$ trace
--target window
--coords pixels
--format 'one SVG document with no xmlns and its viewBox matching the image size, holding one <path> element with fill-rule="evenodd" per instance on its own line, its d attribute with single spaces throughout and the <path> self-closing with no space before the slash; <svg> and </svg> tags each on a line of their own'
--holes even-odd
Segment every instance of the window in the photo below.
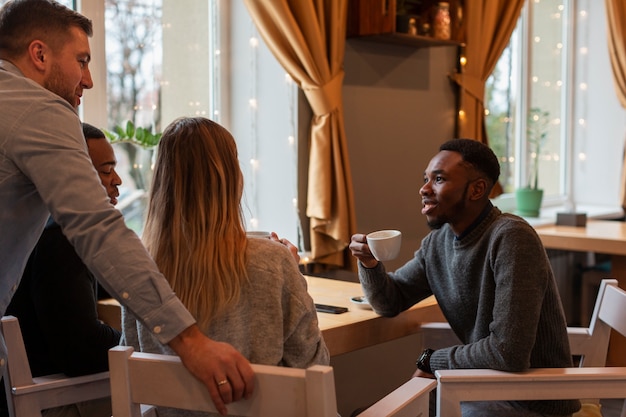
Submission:
<svg viewBox="0 0 626 417">
<path fill-rule="evenodd" d="M 539 168 L 539 187 L 544 189 L 544 207 L 552 205 L 570 208 L 582 205 L 599 205 L 619 207 L 619 174 L 621 167 L 624 115 L 615 95 L 607 49 L 606 20 L 603 2 L 560 0 L 532 0 L 526 4 L 512 38 L 487 83 L 485 100 L 487 129 L 491 146 L 500 158 L 502 171 L 501 181 L 507 194 L 529 183 L 529 162 L 537 160 Z M 539 155 L 528 153 L 528 130 L 537 129 L 546 133 L 544 145 Z M 542 117 L 547 119 L 541 127 Z"/>
<path fill-rule="evenodd" d="M 198 115 L 211 118 L 229 129 L 237 141 L 245 184 L 243 203 L 248 230 L 272 230 L 303 247 L 297 206 L 298 153 L 297 114 L 298 89 L 274 58 L 256 31 L 242 0 L 186 0 L 184 8 L 175 0 L 60 0 L 68 7 L 76 8 L 94 22 L 94 35 L 90 40 L 92 52 L 91 70 L 95 88 L 86 92 L 79 112 L 83 120 L 103 129 L 112 130 L 116 125 L 125 126 L 128 120 L 158 132 L 177 117 Z M 124 182 L 118 208 L 122 209 L 128 225 L 140 234 L 142 229 L 145 204 L 145 189 L 149 183 L 153 151 L 145 150 L 126 144 L 115 144 L 119 172 Z M 0 6 L 9 1 L 0 0 Z"/>
<path fill-rule="evenodd" d="M 491 145 L 501 161 L 502 173 L 502 183 L 506 192 L 512 192 L 517 187 L 529 185 L 534 180 L 530 166 L 536 160 L 539 168 L 540 185 L 546 195 L 556 199 L 566 194 L 561 167 L 566 158 L 565 136 L 560 128 L 569 124 L 569 116 L 562 104 L 568 88 L 567 60 L 569 55 L 569 40 L 564 33 L 568 17 L 566 5 L 562 0 L 543 0 L 536 2 L 529 2 L 511 39 L 487 84 L 486 94 L 488 131 Z M 539 135 L 545 134 L 545 141 L 539 154 L 529 152 L 528 131 L 542 130 Z"/>
<path fill-rule="evenodd" d="M 291 81 L 266 47 L 255 29 L 242 0 L 187 0 L 184 8 L 175 0 L 106 0 L 104 4 L 90 0 L 83 0 L 83 13 L 91 18 L 101 16 L 101 22 L 94 25 L 96 32 L 92 40 L 93 67 L 95 88 L 85 95 L 85 120 L 111 131 L 115 125 L 125 126 L 129 119 L 136 125 L 160 132 L 173 120 L 182 116 L 205 116 L 220 123 L 230 130 L 237 141 L 245 184 L 243 204 L 248 229 L 274 231 L 295 243 L 300 241 L 297 205 L 297 153 L 296 114 L 297 86 Z M 145 204 L 145 190 L 150 180 L 150 167 L 153 153 L 127 144 L 115 144 L 120 173 L 123 177 L 125 198 L 119 202 L 129 226 L 141 234 Z"/>
</svg>

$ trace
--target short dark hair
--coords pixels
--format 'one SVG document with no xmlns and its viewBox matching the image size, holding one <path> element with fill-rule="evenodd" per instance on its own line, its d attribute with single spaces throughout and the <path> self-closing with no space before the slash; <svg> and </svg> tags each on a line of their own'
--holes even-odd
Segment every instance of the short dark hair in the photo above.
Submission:
<svg viewBox="0 0 626 417">
<path fill-rule="evenodd" d="M 92 125 L 87 123 L 82 123 L 82 126 L 83 134 L 86 140 L 89 139 L 93 139 L 106 138 L 106 137 L 103 131 Z"/>
<path fill-rule="evenodd" d="M 476 140 L 459 138 L 450 140 L 442 144 L 439 149 L 441 151 L 452 151 L 461 154 L 463 161 L 472 166 L 473 168 L 487 176 L 488 179 L 492 181 L 492 186 L 497 183 L 500 173 L 500 165 L 497 157 L 491 148 Z"/>
<path fill-rule="evenodd" d="M 17 58 L 26 52 L 29 44 L 34 40 L 38 39 L 49 44 L 53 48 L 57 48 L 62 45 L 71 28 L 78 27 L 91 37 L 93 33 L 92 21 L 79 13 L 53 0 L 10 0 L 0 10 L 0 49 L 1 57 L 8 58 Z"/>
</svg>

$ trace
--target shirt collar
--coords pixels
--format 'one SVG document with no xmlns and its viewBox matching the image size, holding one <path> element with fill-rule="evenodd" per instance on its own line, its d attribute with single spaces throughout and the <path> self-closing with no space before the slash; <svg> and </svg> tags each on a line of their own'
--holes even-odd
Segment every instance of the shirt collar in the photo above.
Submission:
<svg viewBox="0 0 626 417">
<path fill-rule="evenodd" d="M 0 59 L 0 69 L 11 73 L 17 75 L 23 76 L 23 74 L 20 70 L 19 68 L 9 61 Z"/>
</svg>

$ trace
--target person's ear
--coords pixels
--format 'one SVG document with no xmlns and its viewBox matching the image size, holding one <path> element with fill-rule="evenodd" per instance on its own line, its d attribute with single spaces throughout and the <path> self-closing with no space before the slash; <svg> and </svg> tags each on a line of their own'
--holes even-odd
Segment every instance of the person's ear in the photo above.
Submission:
<svg viewBox="0 0 626 417">
<path fill-rule="evenodd" d="M 34 66 L 40 71 L 45 71 L 48 65 L 49 49 L 45 43 L 39 40 L 35 40 L 30 43 L 28 50 L 29 57 Z"/>
<path fill-rule="evenodd" d="M 472 200 L 479 200 L 483 198 L 488 192 L 488 186 L 487 181 L 483 178 L 479 178 L 471 183 L 470 188 L 469 198 Z"/>
</svg>

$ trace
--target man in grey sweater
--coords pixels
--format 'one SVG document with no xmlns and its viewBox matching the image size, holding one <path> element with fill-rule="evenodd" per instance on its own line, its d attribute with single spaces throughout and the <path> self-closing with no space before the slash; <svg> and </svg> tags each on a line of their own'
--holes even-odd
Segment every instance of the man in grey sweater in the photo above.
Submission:
<svg viewBox="0 0 626 417">
<path fill-rule="evenodd" d="M 418 368 L 414 376 L 432 377 L 436 369 L 452 369 L 487 368 L 506 371 L 521 371 L 531 368 L 572 366 L 565 319 L 554 277 L 544 248 L 534 229 L 520 217 L 504 213 L 492 205 L 489 195 L 500 174 L 499 162 L 491 149 L 478 141 L 467 139 L 455 139 L 442 144 L 439 153 L 432 158 L 424 174 L 424 183 L 420 190 L 424 214 L 432 230 L 423 240 L 413 258 L 394 272 L 386 272 L 384 265 L 372 256 L 363 234 L 354 234 L 350 246 L 352 253 L 359 261 L 359 277 L 368 300 L 377 313 L 386 316 L 394 316 L 434 293 L 445 317 L 463 344 L 436 350 L 426 349 L 417 360 Z M 514 416 L 569 416 L 580 408 L 579 400 L 565 401 L 470 402 L 462 404 L 463 417 Z"/>
</svg>

